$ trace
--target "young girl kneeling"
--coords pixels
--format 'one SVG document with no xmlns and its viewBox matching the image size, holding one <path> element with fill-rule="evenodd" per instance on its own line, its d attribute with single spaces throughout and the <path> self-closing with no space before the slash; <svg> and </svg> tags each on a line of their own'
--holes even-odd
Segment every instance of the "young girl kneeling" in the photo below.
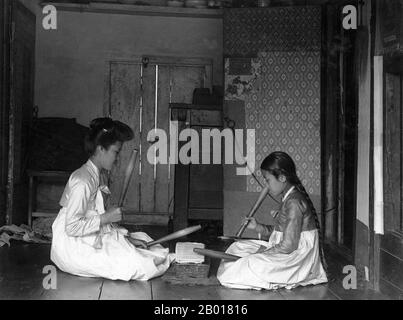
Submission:
<svg viewBox="0 0 403 320">
<path fill-rule="evenodd" d="M 108 192 L 107 187 L 100 185 L 100 176 L 101 170 L 110 171 L 116 161 L 123 142 L 133 139 L 133 132 L 129 127 L 120 122 L 107 118 L 100 118 L 92 121 L 85 143 L 86 149 L 90 156 L 89 160 L 80 168 L 72 173 L 60 201 L 61 209 L 52 227 L 53 233 L 51 252 L 51 259 L 61 270 L 75 275 L 87 277 L 101 277 L 116 280 L 148 280 L 154 277 L 162 275 L 168 268 L 172 259 L 168 250 L 159 245 L 146 249 L 145 243 L 152 240 L 146 233 L 138 232 L 130 235 L 126 229 L 111 225 L 122 220 L 122 213 L 121 208 L 111 208 L 105 212 L 102 191 Z"/>
<path fill-rule="evenodd" d="M 230 246 L 226 252 L 231 254 L 243 257 L 235 262 L 221 262 L 217 276 L 222 285 L 233 288 L 246 289 L 274 289 L 285 287 L 289 289 L 299 286 L 313 285 L 327 282 L 327 276 L 321 262 L 324 262 L 322 246 L 320 241 L 319 224 L 315 209 L 305 189 L 297 176 L 294 162 L 289 155 L 283 152 L 274 152 L 265 158 L 261 166 L 262 173 L 266 180 L 271 194 L 275 196 L 282 195 L 282 201 L 281 208 L 274 218 L 274 226 L 267 226 L 259 223 L 253 218 L 249 219 L 248 228 L 254 230 L 261 235 L 269 238 L 268 242 L 257 240 L 245 240 L 236 242 Z"/>
</svg>

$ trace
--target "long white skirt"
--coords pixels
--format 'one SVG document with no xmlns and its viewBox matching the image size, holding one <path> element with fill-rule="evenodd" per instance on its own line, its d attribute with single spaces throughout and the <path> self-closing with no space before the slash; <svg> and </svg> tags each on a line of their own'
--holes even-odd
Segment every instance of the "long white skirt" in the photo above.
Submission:
<svg viewBox="0 0 403 320">
<path fill-rule="evenodd" d="M 101 277 L 114 280 L 141 280 L 145 281 L 161 275 L 168 269 L 171 262 L 174 258 L 174 254 L 169 254 L 169 249 L 164 248 L 160 245 L 153 246 L 148 250 L 138 248 L 134 246 L 126 240 L 123 234 L 116 230 L 110 232 L 103 235 L 102 240 L 103 245 L 101 249 L 95 249 L 93 246 L 97 234 L 80 237 L 74 237 L 68 236 L 65 230 L 65 222 L 66 218 L 64 208 L 62 208 L 52 227 L 53 233 L 53 237 L 51 251 L 51 259 L 62 271 L 76 275 L 86 277 Z M 154 240 L 146 234 L 142 232 L 132 234 L 137 238 L 148 242 Z"/>
<path fill-rule="evenodd" d="M 283 236 L 283 232 L 273 231 L 269 241 L 251 240 L 244 240 L 233 243 L 225 252 L 243 257 L 235 262 L 228 262 L 222 261 L 218 270 L 217 277 L 221 284 L 227 287 L 242 289 L 254 289 L 258 290 L 265 289 L 269 290 L 285 287 L 289 289 L 299 286 L 313 285 L 327 282 L 326 274 L 322 266 L 319 255 L 319 242 L 317 229 L 310 231 L 302 231 L 300 239 L 298 249 L 290 254 L 274 253 L 263 253 L 255 254 L 261 245 L 265 246 L 269 248 L 281 241 Z"/>
</svg>

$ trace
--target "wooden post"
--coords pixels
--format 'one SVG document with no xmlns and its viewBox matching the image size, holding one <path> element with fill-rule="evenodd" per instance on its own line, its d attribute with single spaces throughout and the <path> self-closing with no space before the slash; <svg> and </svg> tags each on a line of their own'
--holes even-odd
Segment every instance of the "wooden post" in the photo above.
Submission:
<svg viewBox="0 0 403 320">
<path fill-rule="evenodd" d="M 339 15 L 336 14 L 337 6 L 333 5 L 325 5 L 323 11 L 324 19 L 323 37 L 325 37 L 325 42 L 323 45 L 323 59 L 322 63 L 323 67 L 322 76 L 322 108 L 321 112 L 322 122 L 321 134 L 322 144 L 322 199 L 322 208 L 324 221 L 321 223 L 324 227 L 326 241 L 336 243 L 337 239 L 338 190 L 337 167 L 337 159 L 338 155 L 337 148 L 337 117 L 338 104 L 337 68 L 338 64 L 337 55 L 337 50 L 334 49 L 335 43 L 335 37 L 338 33 L 338 21 Z"/>
<path fill-rule="evenodd" d="M 375 139 L 374 130 L 374 98 L 375 98 L 373 94 L 370 99 L 370 150 L 369 161 L 370 165 L 369 178 L 369 184 L 370 188 L 369 197 L 369 226 L 370 244 L 369 253 L 370 281 L 373 289 L 379 291 L 379 280 L 380 272 L 379 268 L 380 252 L 380 240 L 379 235 L 375 234 L 375 196 L 374 183 L 379 183 L 375 181 L 374 170 L 374 137 Z M 371 43 L 370 49 L 371 65 L 371 75 L 376 75 L 374 74 L 380 70 L 375 70 L 375 57 L 376 37 L 376 0 L 371 0 L 371 21 L 370 25 Z M 372 77 L 371 86 L 371 92 L 374 92 L 375 86 L 375 77 Z"/>
<path fill-rule="evenodd" d="M 189 195 L 189 181 L 190 165 L 183 165 L 178 159 L 178 163 L 175 167 L 174 190 L 174 205 L 173 226 L 174 232 L 185 228 L 188 226 L 188 217 Z M 187 127 L 187 122 L 188 124 L 190 119 L 189 110 L 172 109 L 172 120 L 178 121 L 178 132 L 180 132 Z M 178 154 L 181 147 L 187 142 L 178 142 Z"/>
<path fill-rule="evenodd" d="M 0 75 L 1 79 L 0 92 L 0 225 L 4 225 L 6 222 L 6 203 L 7 199 L 6 194 L 7 177 L 8 167 L 8 137 L 9 123 L 8 119 L 9 109 L 9 89 L 8 85 L 9 81 L 10 53 L 10 41 L 9 37 L 10 23 L 10 0 L 3 0 L 0 5 L 0 35 L 1 39 L 0 54 L 1 59 L 0 64 Z"/>
</svg>

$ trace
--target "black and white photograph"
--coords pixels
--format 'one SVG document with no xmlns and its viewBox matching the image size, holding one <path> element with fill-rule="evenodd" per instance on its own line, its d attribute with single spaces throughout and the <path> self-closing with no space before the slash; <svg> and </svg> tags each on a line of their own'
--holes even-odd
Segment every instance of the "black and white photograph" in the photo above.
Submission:
<svg viewBox="0 0 403 320">
<path fill-rule="evenodd" d="M 187 318 L 249 315 L 258 313 L 256 301 L 283 300 L 403 300 L 403 0 L 1 0 L 0 13 L 0 300 L 148 300 L 147 316 Z"/>
</svg>

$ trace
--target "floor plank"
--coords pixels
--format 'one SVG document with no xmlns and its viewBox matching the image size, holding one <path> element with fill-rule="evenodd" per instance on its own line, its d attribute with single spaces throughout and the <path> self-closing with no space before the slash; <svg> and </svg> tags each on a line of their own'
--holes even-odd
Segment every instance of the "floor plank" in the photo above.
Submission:
<svg viewBox="0 0 403 320">
<path fill-rule="evenodd" d="M 102 291 L 100 296 L 100 300 L 118 300 L 122 299 L 127 300 L 152 300 L 151 291 L 151 281 L 144 282 L 140 281 L 130 281 L 128 282 L 120 281 L 104 280 Z"/>
<path fill-rule="evenodd" d="M 217 286 L 195 286 L 181 285 L 171 284 L 165 281 L 160 278 L 151 280 L 152 292 L 152 296 L 153 300 L 214 300 L 221 299 L 217 291 Z"/>
<path fill-rule="evenodd" d="M 380 292 L 377 292 L 369 288 L 369 284 L 361 280 L 357 281 L 357 289 L 350 289 L 348 290 L 344 289 L 342 279 L 335 279 L 335 281 L 331 282 L 328 286 L 331 292 L 335 295 L 342 300 L 389 300 L 389 298 Z"/>
<path fill-rule="evenodd" d="M 283 289 L 279 290 L 279 294 L 285 299 L 290 300 L 340 300 L 337 296 L 332 293 L 327 284 L 323 284 L 321 285 L 301 287 L 298 287 L 291 290 Z"/>
<path fill-rule="evenodd" d="M 259 291 L 255 290 L 250 290 L 232 289 L 220 286 L 222 287 L 217 288 L 218 296 L 219 294 L 219 299 L 224 300 L 284 300 L 284 299 L 277 290 L 269 291 L 263 290 Z"/>
<path fill-rule="evenodd" d="M 57 272 L 57 285 L 56 289 L 43 289 L 41 296 L 37 299 L 50 300 L 98 300 L 99 298 L 103 282 L 103 278 L 94 278 L 80 277 L 68 274 L 59 270 Z"/>
<path fill-rule="evenodd" d="M 0 279 L 0 300 L 36 300 L 41 295 L 43 291 L 42 282 L 42 278 L 18 278 L 14 277 L 10 278 L 2 276 Z"/>
<path fill-rule="evenodd" d="M 43 292 L 43 287 L 42 283 L 45 275 L 42 272 L 44 266 L 50 264 L 49 255 L 50 245 L 30 244 L 13 241 L 11 247 L 6 246 L 0 247 L 0 299 L 3 300 L 13 299 L 18 300 L 37 299 Z"/>
</svg>

